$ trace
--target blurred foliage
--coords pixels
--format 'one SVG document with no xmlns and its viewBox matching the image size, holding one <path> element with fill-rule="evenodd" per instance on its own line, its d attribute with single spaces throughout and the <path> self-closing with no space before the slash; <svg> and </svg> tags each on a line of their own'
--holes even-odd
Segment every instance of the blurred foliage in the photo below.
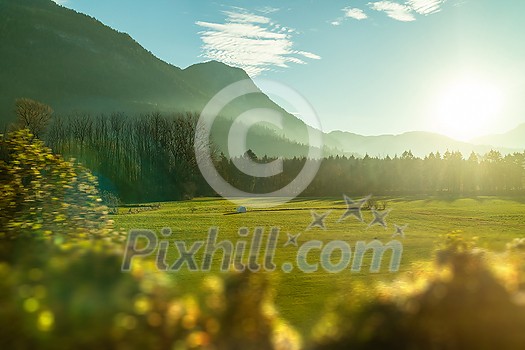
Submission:
<svg viewBox="0 0 525 350">
<path fill-rule="evenodd" d="M 56 235 L 78 236 L 103 235 L 108 224 L 106 218 L 107 208 L 103 206 L 98 196 L 97 181 L 90 171 L 71 161 L 66 161 L 60 156 L 55 154 L 25 128 L 0 137 L 0 237 Z"/>
<path fill-rule="evenodd" d="M 2 235 L 0 239 L 0 347 L 10 349 L 212 349 L 299 349 L 300 336 L 279 317 L 274 308 L 266 274 L 232 273 L 218 277 L 203 275 L 203 283 L 190 294 L 184 294 L 179 291 L 177 277 L 157 270 L 155 261 L 135 260 L 130 273 L 122 272 L 121 267 L 127 234 L 111 230 L 106 217 L 106 208 L 101 206 L 96 187 L 96 179 L 85 169 L 54 154 L 25 129 L 8 134 L 0 143 L 1 159 L 1 173 L 0 214 Z"/>
<path fill-rule="evenodd" d="M 207 275 L 192 294 L 181 294 L 177 277 L 157 270 L 153 261 L 135 260 L 130 273 L 123 273 L 120 268 L 122 257 L 121 245 L 103 240 L 78 241 L 57 245 L 48 240 L 20 239 L 1 241 L 2 255 L 0 261 L 0 337 L 3 348 L 16 349 L 36 348 L 41 349 L 283 349 L 299 349 L 300 337 L 276 314 L 267 285 L 267 277 L 263 274 L 233 273 L 219 277 Z"/>
<path fill-rule="evenodd" d="M 517 239 L 509 244 L 505 254 L 495 254 L 478 248 L 455 233 L 447 237 L 437 254 L 448 257 L 437 262 L 416 264 L 411 271 L 392 282 L 373 287 L 362 283 L 354 283 L 351 289 L 327 301 L 327 310 L 312 331 L 311 343 L 303 347 L 300 335 L 278 315 L 273 302 L 273 289 L 266 273 L 229 273 L 218 276 L 203 274 L 202 282 L 190 293 L 183 293 L 178 275 L 157 271 L 154 261 L 134 260 L 131 273 L 123 273 L 120 269 L 123 245 L 118 243 L 127 235 L 115 232 L 113 240 L 76 240 L 58 244 L 50 240 L 22 239 L 0 241 L 0 337 L 3 347 L 11 349 L 85 349 L 257 349 L 379 349 L 388 347 L 398 349 L 523 349 L 525 337 L 521 330 L 525 325 L 525 301 L 523 283 L 525 273 L 523 239 Z"/>
<path fill-rule="evenodd" d="M 392 283 L 381 285 L 372 291 L 356 284 L 349 296 L 343 297 L 329 305 L 325 318 L 320 321 L 314 332 L 315 340 L 314 349 L 376 349 L 388 347 L 398 349 L 525 349 L 525 334 L 521 331 L 525 326 L 525 302 L 523 284 L 524 272 L 523 239 L 517 239 L 509 245 L 506 254 L 496 254 L 476 247 L 475 241 L 464 240 L 458 231 L 446 236 L 445 242 L 437 252 L 435 263 L 420 263 L 415 265 L 410 272 L 402 276 Z"/>
</svg>

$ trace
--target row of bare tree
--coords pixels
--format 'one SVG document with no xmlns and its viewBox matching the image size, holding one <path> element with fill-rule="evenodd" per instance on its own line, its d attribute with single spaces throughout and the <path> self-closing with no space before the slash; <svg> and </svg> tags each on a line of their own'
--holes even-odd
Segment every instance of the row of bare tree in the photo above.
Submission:
<svg viewBox="0 0 525 350">
<path fill-rule="evenodd" d="M 198 189 L 210 190 L 203 182 L 197 167 L 193 142 L 198 118 L 193 114 L 184 114 L 164 115 L 157 113 L 139 116 L 131 116 L 119 113 L 109 115 L 76 114 L 54 117 L 45 136 L 46 143 L 56 152 L 66 156 L 76 158 L 95 173 L 99 178 L 102 188 L 115 192 L 125 201 L 152 201 L 188 198 L 201 194 L 211 194 Z"/>
</svg>

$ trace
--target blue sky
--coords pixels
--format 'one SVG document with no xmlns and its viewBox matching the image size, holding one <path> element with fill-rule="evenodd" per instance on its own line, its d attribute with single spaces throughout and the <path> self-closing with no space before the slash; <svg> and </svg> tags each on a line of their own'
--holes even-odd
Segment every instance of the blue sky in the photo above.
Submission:
<svg viewBox="0 0 525 350">
<path fill-rule="evenodd" d="M 338 129 L 368 135 L 399 133 L 415 130 L 427 130 L 466 140 L 483 134 L 506 131 L 525 121 L 525 41 L 521 38 L 525 30 L 525 1 L 511 0 L 429 0 L 375 1 L 346 0 L 234 1 L 158 0 L 148 1 L 123 0 L 56 0 L 65 6 L 90 15 L 120 31 L 126 32 L 161 59 L 183 68 L 195 63 L 215 59 L 245 69 L 254 79 L 265 78 L 278 80 L 299 91 L 315 108 L 326 131 Z"/>
</svg>

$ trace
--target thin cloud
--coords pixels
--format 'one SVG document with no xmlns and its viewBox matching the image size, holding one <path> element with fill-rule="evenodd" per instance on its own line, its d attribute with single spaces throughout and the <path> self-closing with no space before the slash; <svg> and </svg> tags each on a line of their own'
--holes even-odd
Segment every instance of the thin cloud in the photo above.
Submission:
<svg viewBox="0 0 525 350">
<path fill-rule="evenodd" d="M 270 18 L 239 10 L 237 11 L 225 11 L 224 13 L 227 17 L 225 23 L 216 23 L 197 21 L 197 25 L 205 29 L 199 33 L 203 42 L 202 49 L 202 55 L 207 58 L 220 61 L 229 65 L 244 69 L 250 76 L 254 77 L 275 67 L 287 68 L 289 63 L 306 64 L 305 59 L 321 59 L 318 55 L 308 52 L 294 50 L 292 38 L 293 29 L 275 24 Z"/>
<path fill-rule="evenodd" d="M 70 0 L 51 0 L 60 5 L 62 5 L 66 4 L 66 3 Z"/>
<path fill-rule="evenodd" d="M 349 18 L 357 20 L 363 20 L 368 18 L 368 17 L 364 11 L 360 9 L 356 8 L 347 7 L 342 9 L 344 15 L 330 22 L 330 24 L 334 26 L 338 26 L 341 25 L 344 20 Z"/>
<path fill-rule="evenodd" d="M 266 24 L 270 22 L 270 19 L 266 17 L 253 14 L 249 13 L 242 13 L 227 11 L 223 12 L 228 15 L 230 22 L 237 23 L 253 23 Z"/>
<path fill-rule="evenodd" d="M 413 8 L 410 6 L 397 3 L 389 1 L 378 1 L 380 2 L 369 3 L 370 7 L 374 10 L 384 12 L 388 15 L 387 16 L 396 20 L 406 22 L 415 21 L 416 19 L 413 13 Z"/>
<path fill-rule="evenodd" d="M 409 6 L 415 11 L 419 14 L 423 15 L 427 15 L 435 13 L 440 11 L 442 6 L 446 0 L 408 0 L 407 5 Z"/>
<path fill-rule="evenodd" d="M 320 56 L 309 52 L 301 51 L 294 51 L 294 53 L 298 54 L 310 59 L 314 59 L 318 60 L 322 58 Z"/>
<path fill-rule="evenodd" d="M 352 18 L 358 20 L 363 20 L 368 18 L 368 17 L 363 10 L 356 8 L 344 8 L 343 10 L 345 17 L 350 18 Z"/>
<path fill-rule="evenodd" d="M 267 7 L 263 7 L 256 10 L 259 12 L 265 14 L 270 14 L 276 12 L 280 10 L 279 8 L 275 8 L 270 6 L 265 6 Z"/>
<path fill-rule="evenodd" d="M 400 3 L 387 0 L 371 2 L 367 5 L 372 9 L 377 11 L 386 13 L 388 17 L 392 18 L 399 21 L 407 22 L 416 21 L 416 15 L 427 16 L 441 11 L 442 7 L 447 0 L 408 0 L 404 3 Z M 342 9 L 345 15 L 330 22 L 331 25 L 338 26 L 342 24 L 344 20 L 350 18 L 358 20 L 364 20 L 370 18 L 363 10 L 358 8 L 347 7 Z M 452 5 L 456 6 L 457 2 Z"/>
</svg>

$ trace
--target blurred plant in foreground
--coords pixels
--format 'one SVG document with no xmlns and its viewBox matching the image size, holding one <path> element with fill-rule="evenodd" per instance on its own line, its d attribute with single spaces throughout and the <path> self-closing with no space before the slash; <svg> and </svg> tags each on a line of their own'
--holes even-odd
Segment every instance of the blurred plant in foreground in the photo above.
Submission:
<svg viewBox="0 0 525 350">
<path fill-rule="evenodd" d="M 90 171 L 71 161 L 66 161 L 60 156 L 55 154 L 27 130 L 23 129 L 9 133 L 6 137 L 0 136 L 0 237 L 35 236 L 53 236 L 86 237 L 92 235 L 103 235 L 107 233 L 108 223 L 106 218 L 107 208 L 103 206 L 98 196 L 97 181 Z"/>
<path fill-rule="evenodd" d="M 517 257 L 512 250 L 523 240 L 516 240 L 504 254 L 497 254 L 477 248 L 474 240 L 464 240 L 459 233 L 455 232 L 446 237 L 445 242 L 436 253 L 436 264 L 421 263 L 413 267 L 412 271 L 402 276 L 393 282 L 380 285 L 375 294 L 357 289 L 348 299 L 342 298 L 327 311 L 330 327 L 323 319 L 316 328 L 314 349 L 376 349 L 383 348 L 416 349 L 525 349 L 525 310 L 524 303 L 517 298 L 521 292 L 515 281 L 523 278 L 525 269 L 520 270 L 518 262 L 523 266 L 524 256 Z"/>
<path fill-rule="evenodd" d="M 204 282 L 190 293 L 182 292 L 178 275 L 159 272 L 154 261 L 135 259 L 130 274 L 121 271 L 125 233 L 113 231 L 107 217 L 107 208 L 101 205 L 98 195 L 96 178 L 87 170 L 54 154 L 27 130 L 11 132 L 0 143 L 0 347 L 11 349 L 237 349 L 299 349 L 300 341 L 298 334 L 279 317 L 274 307 L 266 274 L 232 273 L 217 277 L 203 274 Z"/>
<path fill-rule="evenodd" d="M 201 286 L 196 285 L 191 293 L 183 292 L 177 275 L 158 271 L 154 262 L 136 259 L 129 274 L 120 271 L 122 253 L 119 244 L 102 240 L 78 241 L 57 245 L 48 240 L 20 239 L 0 242 L 11 246 L 8 252 L 4 250 L 0 262 L 0 339 L 3 349 L 184 349 L 299 349 L 301 339 L 275 312 L 265 274 L 233 273 L 220 276 L 205 275 Z"/>
</svg>

